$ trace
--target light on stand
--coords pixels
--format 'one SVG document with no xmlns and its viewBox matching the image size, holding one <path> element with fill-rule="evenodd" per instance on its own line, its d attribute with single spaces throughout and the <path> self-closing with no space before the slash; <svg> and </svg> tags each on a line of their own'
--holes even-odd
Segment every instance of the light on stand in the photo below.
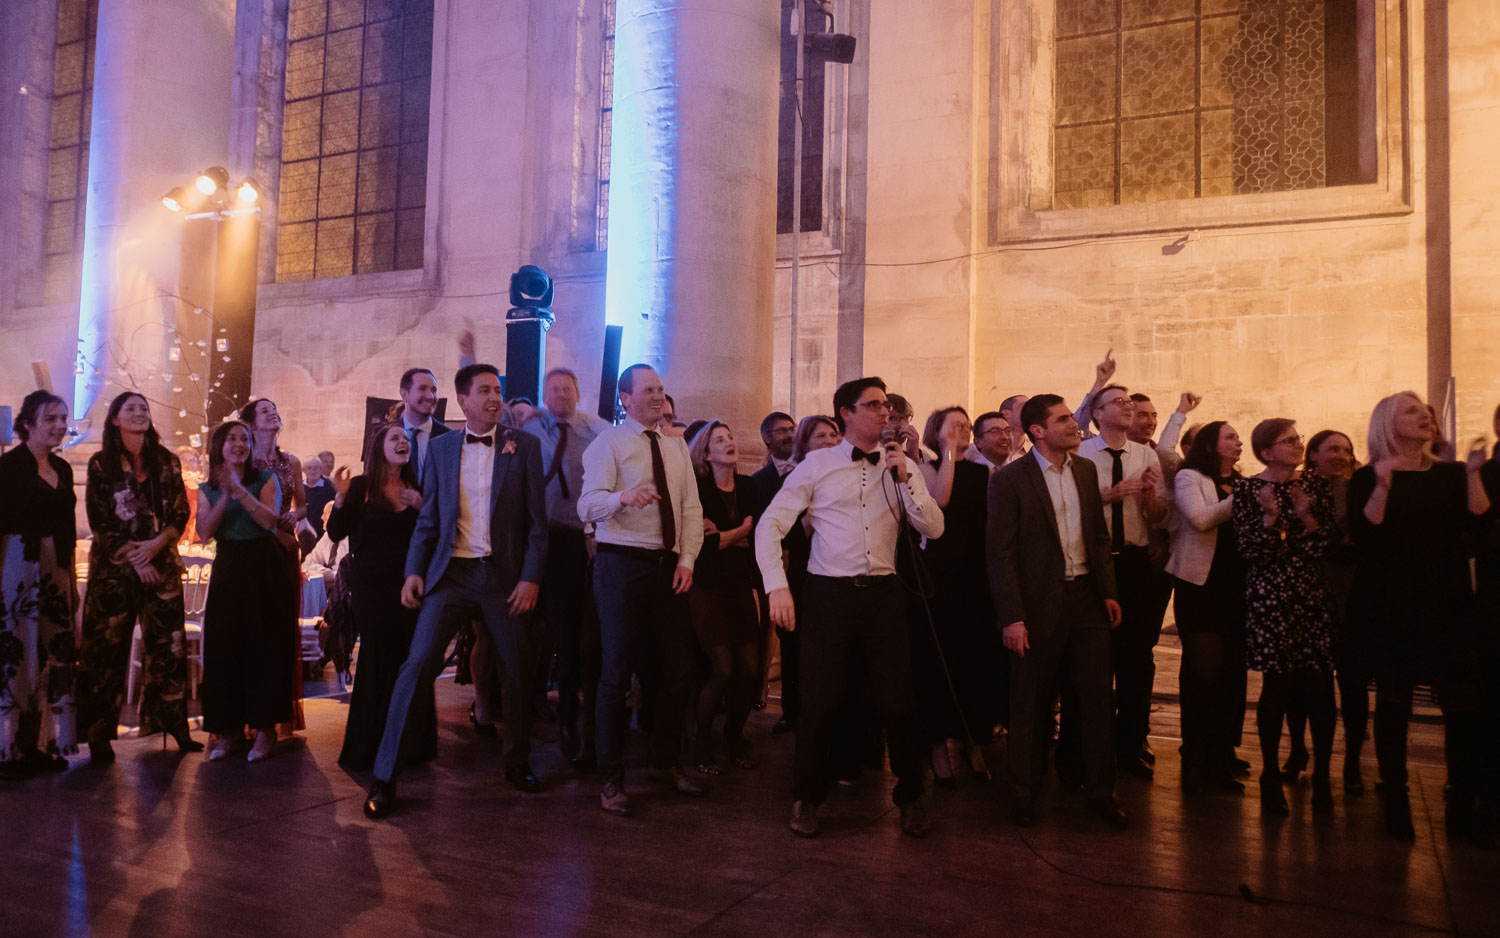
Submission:
<svg viewBox="0 0 1500 938">
<path fill-rule="evenodd" d="M 253 204 L 258 200 L 259 194 L 258 188 L 253 179 L 246 178 L 240 185 L 237 191 L 237 195 L 239 202 L 245 205 L 249 205 Z"/>
<path fill-rule="evenodd" d="M 215 166 L 207 169 L 196 179 L 195 184 L 198 190 L 205 195 L 212 195 L 220 189 L 228 187 L 229 175 L 227 170 L 221 166 Z"/>
<path fill-rule="evenodd" d="M 170 210 L 174 212 L 180 212 L 183 206 L 182 204 L 185 198 L 185 193 L 181 187 L 175 187 L 162 197 L 162 204 Z"/>
</svg>

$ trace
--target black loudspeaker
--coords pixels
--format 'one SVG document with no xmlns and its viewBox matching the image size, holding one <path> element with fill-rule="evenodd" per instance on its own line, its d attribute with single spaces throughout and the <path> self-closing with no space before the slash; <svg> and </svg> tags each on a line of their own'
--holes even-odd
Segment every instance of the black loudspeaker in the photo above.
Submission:
<svg viewBox="0 0 1500 938">
<path fill-rule="evenodd" d="M 545 361 L 546 335 L 551 323 L 549 319 L 535 318 L 507 318 L 507 335 L 506 362 L 504 386 L 504 395 L 507 400 L 520 396 L 537 403 L 541 398 L 542 368 Z"/>
<path fill-rule="evenodd" d="M 606 325 L 600 384 L 598 414 L 601 418 L 613 424 L 615 419 L 617 403 L 617 384 L 620 366 L 623 327 L 619 325 Z"/>
</svg>

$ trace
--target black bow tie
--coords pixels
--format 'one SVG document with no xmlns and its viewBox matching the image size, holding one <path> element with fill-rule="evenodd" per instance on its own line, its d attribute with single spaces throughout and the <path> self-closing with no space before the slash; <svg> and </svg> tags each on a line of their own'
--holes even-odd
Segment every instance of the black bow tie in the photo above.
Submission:
<svg viewBox="0 0 1500 938">
<path fill-rule="evenodd" d="M 481 444 L 492 448 L 494 444 L 494 436 L 477 436 L 470 433 L 466 433 L 465 444 Z"/>
<path fill-rule="evenodd" d="M 881 451 L 864 452 L 859 447 L 852 447 L 851 461 L 866 460 L 871 466 L 876 465 Z"/>
</svg>

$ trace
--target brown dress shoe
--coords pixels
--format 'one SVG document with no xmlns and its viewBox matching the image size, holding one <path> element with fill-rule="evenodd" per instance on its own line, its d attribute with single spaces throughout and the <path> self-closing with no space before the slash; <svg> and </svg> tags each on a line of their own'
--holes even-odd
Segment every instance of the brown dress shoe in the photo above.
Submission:
<svg viewBox="0 0 1500 938">
<path fill-rule="evenodd" d="M 652 769 L 648 777 L 653 782 L 674 789 L 677 793 L 689 796 L 700 797 L 707 794 L 707 789 L 696 781 L 690 778 L 675 765 L 665 769 Z"/>
<path fill-rule="evenodd" d="M 629 799 L 622 787 L 617 783 L 610 781 L 603 784 L 600 794 L 600 804 L 603 811 L 616 816 L 627 817 L 631 815 L 631 807 Z"/>
</svg>

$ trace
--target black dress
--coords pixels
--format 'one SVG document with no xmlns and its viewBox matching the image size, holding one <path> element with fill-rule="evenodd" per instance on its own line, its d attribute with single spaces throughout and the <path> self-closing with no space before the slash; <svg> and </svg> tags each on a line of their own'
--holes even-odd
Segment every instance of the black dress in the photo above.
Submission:
<svg viewBox="0 0 1500 938">
<path fill-rule="evenodd" d="M 911 618 L 914 681 L 928 742 L 966 738 L 937 651 L 940 647 L 962 707 L 962 717 L 977 742 L 985 742 L 999 717 L 991 689 L 999 678 L 994 669 L 998 640 L 985 565 L 988 468 L 965 460 L 957 462 L 949 503 L 943 511 L 945 522 L 942 538 L 927 540 L 924 554 L 933 586 L 932 615 L 937 637 L 937 646 L 924 609 Z"/>
<path fill-rule="evenodd" d="M 419 512 L 414 507 L 396 511 L 381 498 L 367 502 L 368 479 L 362 475 L 353 479 L 343 505 L 334 509 L 328 521 L 328 535 L 335 540 L 349 537 L 352 611 L 361 633 L 356 674 L 339 764 L 358 771 L 372 768 L 384 730 L 395 681 L 410 648 L 419 611 L 406 608 L 400 601 L 407 552 Z M 429 684 L 417 693 L 408 727 L 411 740 L 407 751 L 413 761 L 428 761 L 436 756 L 436 718 L 433 686 Z"/>
<path fill-rule="evenodd" d="M 689 595 L 693 627 L 702 647 L 755 643 L 760 639 L 760 628 L 753 592 L 760 583 L 754 556 L 753 537 L 740 546 L 720 550 L 718 533 L 706 536 L 695 566 L 693 585 Z M 736 473 L 733 492 L 720 491 L 712 476 L 698 476 L 698 487 L 704 517 L 712 521 L 720 531 L 728 531 L 738 527 L 747 516 L 758 520 L 764 508 L 760 488 L 750 476 Z"/>
</svg>

